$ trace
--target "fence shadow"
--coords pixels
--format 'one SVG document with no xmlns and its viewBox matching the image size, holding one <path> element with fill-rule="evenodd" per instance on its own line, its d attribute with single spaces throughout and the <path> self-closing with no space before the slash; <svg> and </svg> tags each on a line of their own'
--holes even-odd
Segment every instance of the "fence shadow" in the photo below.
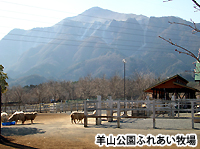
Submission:
<svg viewBox="0 0 200 149">
<path fill-rule="evenodd" d="M 18 136 L 23 136 L 28 135 L 41 133 L 39 134 L 44 133 L 47 131 L 42 131 L 42 129 L 34 128 L 19 127 L 21 128 L 17 127 L 10 128 L 12 127 L 7 128 L 3 127 L 5 128 L 1 128 L 1 134 L 4 136 L 15 136 L 13 135 Z"/>
<path fill-rule="evenodd" d="M 106 119 L 102 119 L 102 123 L 103 121 L 105 122 L 100 125 L 90 124 L 88 124 L 87 128 L 108 128 L 119 129 L 123 129 L 127 127 L 122 127 L 118 128 L 117 125 L 117 120 L 113 120 L 112 122 L 107 122 L 107 121 Z M 126 119 L 121 119 L 120 122 L 120 124 L 124 125 L 123 124 L 127 125 L 125 124 L 129 125 L 133 124 L 137 124 L 139 120 L 140 121 L 144 119 L 137 118 L 131 119 L 124 118 Z M 149 129 L 149 127 L 147 128 L 141 128 L 144 129 Z M 128 126 L 127 128 L 129 128 Z M 136 127 L 135 129 L 137 129 Z"/>
<path fill-rule="evenodd" d="M 113 120 L 112 122 L 102 122 L 102 124 L 100 125 L 90 124 L 89 122 L 88 127 L 89 128 L 104 128 L 121 129 L 139 129 L 146 130 L 150 129 L 167 130 L 190 130 L 192 129 L 191 124 L 191 119 L 156 119 L 156 126 L 157 127 L 153 128 L 153 123 L 152 119 L 148 118 L 149 119 L 137 118 L 122 118 L 124 119 L 120 119 L 120 128 L 117 127 L 117 120 Z M 193 130 L 200 130 L 200 123 L 195 123 Z"/>
<path fill-rule="evenodd" d="M 15 140 L 8 139 L 1 135 L 0 136 L 0 144 L 11 147 L 15 148 L 24 149 L 38 149 L 33 147 L 23 145 L 21 144 L 14 143 L 10 141 L 14 141 Z"/>
</svg>

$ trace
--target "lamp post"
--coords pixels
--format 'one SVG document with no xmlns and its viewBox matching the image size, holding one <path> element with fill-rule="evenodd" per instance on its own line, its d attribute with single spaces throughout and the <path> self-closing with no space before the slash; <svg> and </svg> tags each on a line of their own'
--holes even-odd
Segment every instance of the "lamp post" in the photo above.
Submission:
<svg viewBox="0 0 200 149">
<path fill-rule="evenodd" d="M 124 108 L 127 108 L 127 102 L 125 101 L 126 99 L 125 98 L 126 94 L 125 90 L 126 92 L 125 87 L 125 66 L 126 60 L 124 58 L 122 61 L 124 64 Z M 128 111 L 124 110 L 124 116 L 127 116 L 127 112 Z"/>
<path fill-rule="evenodd" d="M 122 61 L 124 64 L 124 101 L 125 99 L 125 66 L 126 60 L 124 58 Z"/>
</svg>

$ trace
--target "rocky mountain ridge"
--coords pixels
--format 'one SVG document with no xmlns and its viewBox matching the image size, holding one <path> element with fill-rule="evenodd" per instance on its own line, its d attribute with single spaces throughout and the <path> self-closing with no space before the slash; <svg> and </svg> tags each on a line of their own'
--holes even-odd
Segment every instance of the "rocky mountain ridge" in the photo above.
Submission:
<svg viewBox="0 0 200 149">
<path fill-rule="evenodd" d="M 153 17 L 148 18 L 146 16 L 130 14 L 122 14 L 103 9 L 98 7 L 94 7 L 77 16 L 64 19 L 51 27 L 43 28 L 36 28 L 29 30 L 14 29 L 0 41 L 0 50 L 2 54 L 0 56 L 0 63 L 5 66 L 5 70 L 8 74 L 10 78 L 15 79 L 15 83 L 12 84 L 18 84 L 16 80 L 19 78 L 30 76 L 40 76 L 45 81 L 49 79 L 62 80 L 70 80 L 74 81 L 89 74 L 90 74 L 94 77 L 100 77 L 104 75 L 110 77 L 116 74 L 123 76 L 123 64 L 122 59 L 127 59 L 126 70 L 127 77 L 134 73 L 136 71 L 150 71 L 154 73 L 158 76 L 170 76 L 178 73 L 179 74 L 187 70 L 192 70 L 194 66 L 192 65 L 193 59 L 185 55 L 180 55 L 174 51 L 175 48 L 158 38 L 159 35 L 173 40 L 176 42 L 181 44 L 192 51 L 197 53 L 200 42 L 195 42 L 199 40 L 199 35 L 190 33 L 192 32 L 188 27 L 169 24 L 168 21 L 179 22 L 190 24 L 192 23 L 176 17 L 163 17 L 159 18 Z"/>
</svg>

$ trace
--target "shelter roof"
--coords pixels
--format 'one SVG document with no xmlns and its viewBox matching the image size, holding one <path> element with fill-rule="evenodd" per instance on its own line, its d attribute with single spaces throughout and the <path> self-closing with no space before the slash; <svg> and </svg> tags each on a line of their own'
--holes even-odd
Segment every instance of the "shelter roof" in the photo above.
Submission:
<svg viewBox="0 0 200 149">
<path fill-rule="evenodd" d="M 179 75 L 175 75 L 175 76 L 169 78 L 154 85 L 144 90 L 144 92 L 153 92 L 153 90 L 159 89 L 157 90 L 166 89 L 171 91 L 171 89 L 182 89 L 180 90 L 184 89 L 193 90 L 191 91 L 200 92 L 197 89 L 187 86 L 188 81 L 180 76 Z"/>
</svg>

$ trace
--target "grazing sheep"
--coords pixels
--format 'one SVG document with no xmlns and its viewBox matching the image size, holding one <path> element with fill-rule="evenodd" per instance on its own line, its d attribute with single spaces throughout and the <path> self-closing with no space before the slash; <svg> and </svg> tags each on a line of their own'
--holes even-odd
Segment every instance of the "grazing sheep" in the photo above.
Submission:
<svg viewBox="0 0 200 149">
<path fill-rule="evenodd" d="M 25 117 L 25 122 L 27 120 L 31 120 L 31 123 L 33 123 L 33 121 L 35 118 L 37 114 L 37 112 L 33 112 L 29 113 L 24 113 Z"/>
<path fill-rule="evenodd" d="M 79 123 L 81 121 L 82 124 L 82 120 L 84 117 L 85 116 L 84 113 L 77 112 L 73 112 L 71 115 L 71 122 L 73 125 L 73 120 L 76 125 L 76 121 L 77 119 Z"/>
<path fill-rule="evenodd" d="M 23 111 L 18 112 L 17 110 L 16 112 L 9 117 L 8 121 L 10 122 L 15 121 L 17 125 L 18 120 L 21 120 L 23 125 L 25 121 L 25 116 Z"/>
<path fill-rule="evenodd" d="M 5 123 L 6 122 L 7 122 L 9 117 L 7 113 L 6 112 L 2 112 L 1 115 L 1 122 Z"/>
</svg>

